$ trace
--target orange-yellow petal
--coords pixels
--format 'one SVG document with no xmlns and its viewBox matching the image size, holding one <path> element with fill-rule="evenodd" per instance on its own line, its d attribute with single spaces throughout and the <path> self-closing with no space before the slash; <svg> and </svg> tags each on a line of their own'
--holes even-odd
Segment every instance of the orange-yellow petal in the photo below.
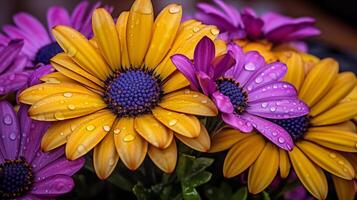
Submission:
<svg viewBox="0 0 357 200">
<path fill-rule="evenodd" d="M 215 56 L 218 57 L 222 55 L 227 53 L 227 45 L 225 41 L 219 39 L 215 39 L 217 40 L 214 40 L 215 48 L 216 51 L 215 54 L 216 52 Z"/>
<path fill-rule="evenodd" d="M 311 54 L 303 53 L 300 52 L 300 56 L 301 55 L 304 62 L 305 74 L 308 74 L 311 70 L 320 60 L 319 58 Z"/>
<path fill-rule="evenodd" d="M 248 177 L 248 189 L 250 193 L 257 194 L 264 190 L 267 186 L 268 187 L 275 177 L 279 167 L 279 153 L 278 149 L 275 145 L 271 143 L 267 143 L 262 151 L 259 156 L 251 167 L 250 166 Z"/>
<path fill-rule="evenodd" d="M 211 141 L 212 142 L 211 147 L 209 152 L 213 153 L 222 151 L 226 150 L 230 148 L 236 143 L 244 139 L 249 136 L 251 136 L 251 134 L 244 134 L 239 131 L 235 129 L 229 128 L 225 129 L 224 129 L 212 136 Z"/>
<path fill-rule="evenodd" d="M 176 137 L 183 143 L 193 149 L 197 151 L 204 152 L 208 152 L 210 148 L 211 144 L 210 138 L 208 133 L 205 127 L 201 123 L 201 131 L 199 136 L 195 138 L 190 138 L 183 136 L 179 134 L 175 134 Z"/>
<path fill-rule="evenodd" d="M 177 160 L 177 149 L 176 145 L 175 140 L 172 140 L 171 144 L 165 149 L 160 149 L 150 145 L 148 150 L 148 154 L 150 158 L 155 164 L 158 167 L 163 171 L 166 173 L 172 173 L 174 170 L 176 166 Z"/>
<path fill-rule="evenodd" d="M 93 13 L 92 20 L 92 24 L 94 35 L 100 51 L 112 70 L 118 69 L 121 65 L 120 43 L 119 38 L 114 21 L 111 15 L 103 8 L 97 8 Z"/>
<path fill-rule="evenodd" d="M 115 168 L 119 160 L 119 156 L 117 152 L 115 147 L 113 131 L 111 131 L 111 132 L 107 134 L 103 140 L 94 148 L 93 159 L 93 163 L 95 171 L 98 177 L 103 180 L 108 178 L 111 174 Z"/>
<path fill-rule="evenodd" d="M 150 69 L 154 69 L 166 55 L 170 49 L 175 39 L 181 22 L 182 12 L 182 6 L 175 4 L 170 4 L 163 9 L 157 17 L 154 24 L 153 29 L 153 34 L 150 46 L 148 50 L 147 54 L 145 58 L 145 66 Z"/>
<path fill-rule="evenodd" d="M 332 179 L 334 184 L 338 199 L 341 200 L 354 200 L 355 198 L 356 193 L 355 182 L 354 180 L 347 180 L 334 176 L 332 176 Z"/>
<path fill-rule="evenodd" d="M 152 111 L 155 118 L 157 119 L 166 126 L 175 132 L 189 138 L 194 138 L 199 136 L 201 130 L 199 120 L 194 116 L 179 113 L 172 111 L 172 112 L 162 108 L 158 106 L 154 109 Z"/>
<path fill-rule="evenodd" d="M 288 82 L 294 85 L 297 90 L 299 90 L 304 80 L 305 74 L 304 64 L 302 58 L 300 54 L 292 51 L 285 51 L 280 54 L 279 55 L 279 60 L 287 65 L 288 70 L 283 80 Z"/>
<path fill-rule="evenodd" d="M 119 120 L 116 126 L 113 127 L 114 136 L 115 144 L 119 156 L 124 164 L 131 170 L 135 170 L 140 167 L 146 155 L 148 147 L 148 143 L 135 131 L 134 126 L 134 118 L 123 118 Z"/>
<path fill-rule="evenodd" d="M 131 8 L 128 19 L 127 30 L 127 39 L 128 51 L 131 65 L 136 67 L 140 67 L 142 63 L 148 49 L 152 35 L 152 30 L 154 19 L 153 7 L 151 0 L 135 0 Z"/>
<path fill-rule="evenodd" d="M 299 148 L 295 146 L 292 151 L 289 152 L 289 156 L 292 163 L 292 165 L 299 179 L 307 190 L 316 198 L 319 199 L 326 199 L 328 188 L 326 177 L 321 169 L 309 160 Z"/>
<path fill-rule="evenodd" d="M 76 128 L 73 132 L 69 137 L 66 146 L 66 150 L 65 150 L 67 158 L 71 160 L 75 160 L 84 155 L 96 146 L 106 135 L 110 130 L 113 123 L 116 117 L 111 111 L 107 110 L 103 110 L 100 114 L 98 111 L 98 117 L 84 122 Z"/>
<path fill-rule="evenodd" d="M 283 178 L 287 178 L 290 172 L 291 165 L 290 162 L 288 155 L 288 154 L 285 150 L 281 149 L 279 149 L 279 164 L 280 176 Z"/>
<path fill-rule="evenodd" d="M 165 94 L 181 89 L 190 85 L 190 83 L 187 79 L 181 72 L 177 71 L 176 71 L 167 79 L 163 85 L 163 91 Z"/>
<path fill-rule="evenodd" d="M 159 104 L 162 107 L 166 109 L 175 111 L 194 115 L 207 116 L 215 116 L 219 113 L 214 103 L 206 96 L 201 93 L 193 91 L 187 89 L 185 90 L 177 91 L 164 96 Z"/>
<path fill-rule="evenodd" d="M 255 134 L 242 140 L 236 143 L 229 151 L 225 159 L 223 167 L 223 173 L 225 177 L 230 178 L 235 176 L 238 175 L 244 171 L 254 163 L 264 148 L 266 144 L 265 140 L 259 135 Z"/>
<path fill-rule="evenodd" d="M 40 80 L 46 83 L 51 83 L 56 84 L 65 82 L 66 83 L 76 83 L 76 81 L 66 76 L 59 72 L 54 72 L 49 74 L 48 74 L 41 77 Z"/>
<path fill-rule="evenodd" d="M 134 125 L 136 132 L 140 134 L 146 141 L 157 148 L 164 149 L 168 147 L 173 139 L 173 134 L 172 130 L 169 129 L 163 125 L 150 114 L 145 114 L 147 115 L 137 116 L 135 119 Z"/>
<path fill-rule="evenodd" d="M 129 12 L 122 12 L 119 16 L 116 23 L 116 27 L 120 42 L 121 56 L 121 65 L 124 67 L 128 67 L 130 66 L 130 62 L 128 50 L 127 41 L 127 23 L 129 15 Z"/>
</svg>

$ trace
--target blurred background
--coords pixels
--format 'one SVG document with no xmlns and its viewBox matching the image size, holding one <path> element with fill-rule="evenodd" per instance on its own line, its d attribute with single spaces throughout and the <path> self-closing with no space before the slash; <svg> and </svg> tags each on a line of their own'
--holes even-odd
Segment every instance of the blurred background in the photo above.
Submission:
<svg viewBox="0 0 357 200">
<path fill-rule="evenodd" d="M 226 0 L 240 9 L 246 6 L 252 7 L 260 13 L 270 10 L 276 11 L 293 17 L 306 16 L 311 16 L 317 19 L 317 25 L 322 31 L 322 35 L 309 40 L 310 51 L 320 57 L 335 57 L 340 63 L 343 70 L 348 70 L 357 71 L 357 15 L 355 8 L 349 0 L 291 0 L 287 1 L 281 0 Z M 43 22 L 45 22 L 46 10 L 53 5 L 59 5 L 71 10 L 80 0 L 0 0 L 0 26 L 8 23 L 12 23 L 12 15 L 18 12 L 23 11 L 28 12 L 37 17 Z M 195 2 L 203 2 L 203 0 L 153 0 L 157 12 L 167 4 L 171 2 L 179 3 L 183 5 L 185 14 L 189 15 L 195 11 Z M 114 6 L 115 8 L 114 16 L 118 16 L 121 10 L 128 10 L 134 0 L 103 0 L 104 3 Z M 95 0 L 88 0 L 91 2 L 95 2 Z M 212 0 L 205 0 L 206 3 Z"/>
</svg>

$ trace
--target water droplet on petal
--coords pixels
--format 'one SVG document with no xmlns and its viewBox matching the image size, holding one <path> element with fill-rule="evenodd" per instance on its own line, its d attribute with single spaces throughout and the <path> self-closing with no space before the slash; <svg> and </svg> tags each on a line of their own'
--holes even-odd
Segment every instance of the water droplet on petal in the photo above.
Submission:
<svg viewBox="0 0 357 200">
<path fill-rule="evenodd" d="M 10 139 L 14 141 L 16 138 L 16 132 L 15 134 L 14 132 L 10 134 L 9 137 Z"/>
<path fill-rule="evenodd" d="M 93 131 L 96 127 L 93 125 L 88 125 L 86 128 L 86 130 L 91 131 Z"/>
<path fill-rule="evenodd" d="M 103 130 L 107 132 L 109 132 L 111 128 L 112 127 L 105 125 L 107 126 L 103 126 Z"/>
<path fill-rule="evenodd" d="M 3 123 L 7 125 L 11 125 L 13 122 L 13 121 L 12 117 L 8 114 L 6 114 L 3 119 Z"/>
<path fill-rule="evenodd" d="M 265 102 L 261 104 L 262 109 L 263 108 L 266 108 L 268 105 L 269 104 Z"/>
<path fill-rule="evenodd" d="M 169 126 L 173 126 L 178 122 L 176 121 L 178 120 L 174 119 L 169 122 Z"/>
<path fill-rule="evenodd" d="M 117 134 L 119 134 L 121 130 L 119 129 L 114 129 L 114 133 Z"/>
<path fill-rule="evenodd" d="M 202 99 L 201 103 L 205 104 L 209 102 L 207 100 L 203 100 Z"/>
<path fill-rule="evenodd" d="M 276 111 L 276 107 L 272 107 L 271 106 L 270 111 L 275 112 Z"/>
<path fill-rule="evenodd" d="M 338 164 L 343 165 L 344 165 L 344 162 L 340 160 L 339 159 Z"/>
<path fill-rule="evenodd" d="M 172 14 L 175 14 L 179 12 L 180 11 L 180 7 L 178 6 L 171 6 L 173 7 L 169 8 L 169 12 Z"/>
<path fill-rule="evenodd" d="M 110 158 L 108 163 L 109 163 L 110 166 L 113 166 L 115 164 L 115 160 L 112 158 Z"/>
<path fill-rule="evenodd" d="M 217 28 L 213 28 L 212 30 L 211 28 L 211 33 L 214 35 L 218 35 L 219 34 L 219 30 Z"/>
<path fill-rule="evenodd" d="M 272 132 L 273 137 L 274 136 L 277 136 L 279 134 L 276 132 Z"/>
<path fill-rule="evenodd" d="M 244 69 L 248 71 L 254 71 L 256 69 L 256 65 L 254 63 L 250 62 L 249 62 L 245 64 Z"/>
<path fill-rule="evenodd" d="M 64 120 L 65 118 L 64 114 L 61 112 L 56 112 L 54 115 L 54 117 L 58 120 Z"/>
<path fill-rule="evenodd" d="M 258 76 L 255 80 L 255 82 L 259 84 L 259 83 L 263 82 L 263 78 L 259 76 L 259 78 Z"/>
<path fill-rule="evenodd" d="M 128 135 L 126 135 L 123 139 L 124 142 L 130 142 L 134 140 L 135 138 L 135 136 L 130 134 Z"/>
<path fill-rule="evenodd" d="M 85 146 L 81 144 L 81 146 L 80 144 L 77 148 L 77 152 L 80 154 L 84 153 L 85 151 Z"/>
<path fill-rule="evenodd" d="M 69 106 L 68 104 L 68 109 L 71 110 L 75 110 L 76 106 L 75 108 L 75 105 L 70 104 Z"/>
<path fill-rule="evenodd" d="M 279 137 L 278 142 L 282 144 L 285 143 L 285 139 L 281 137 Z"/>
<path fill-rule="evenodd" d="M 336 154 L 332 153 L 328 155 L 330 156 L 328 157 L 335 158 L 336 158 Z"/>
<path fill-rule="evenodd" d="M 51 77 L 49 78 L 48 78 L 46 82 L 49 83 L 51 83 L 56 84 L 61 83 L 57 78 Z"/>
<path fill-rule="evenodd" d="M 200 29 L 199 27 L 194 27 L 193 30 L 193 32 L 197 33 Z"/>
<path fill-rule="evenodd" d="M 191 91 L 187 89 L 185 90 L 184 91 L 185 94 L 189 94 L 190 92 Z"/>
<path fill-rule="evenodd" d="M 63 94 L 63 96 L 69 98 L 73 96 L 73 94 L 69 92 L 67 92 Z"/>
<path fill-rule="evenodd" d="M 194 98 L 197 98 L 198 96 L 199 95 L 195 94 L 191 96 Z"/>
</svg>

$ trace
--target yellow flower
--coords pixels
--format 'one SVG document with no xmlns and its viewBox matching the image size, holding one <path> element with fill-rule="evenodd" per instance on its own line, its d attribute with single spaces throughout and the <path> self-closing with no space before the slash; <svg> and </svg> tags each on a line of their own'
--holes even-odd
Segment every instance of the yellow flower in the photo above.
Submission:
<svg viewBox="0 0 357 200">
<path fill-rule="evenodd" d="M 131 170 L 137 169 L 143 161 L 147 153 L 153 162 L 165 172 L 172 172 L 176 166 L 177 152 L 174 137 L 196 150 L 207 151 L 210 147 L 210 140 L 207 132 L 195 115 L 204 116 L 217 116 L 217 109 L 212 101 L 200 93 L 185 88 L 190 84 L 176 69 L 170 59 L 173 54 L 179 53 L 192 57 L 195 46 L 202 37 L 207 36 L 213 39 L 218 35 L 218 30 L 213 26 L 206 26 L 197 21 L 191 21 L 181 24 L 182 10 L 180 5 L 172 4 L 163 9 L 154 22 L 154 15 L 151 0 L 136 0 L 132 6 L 130 11 L 121 13 L 116 23 L 105 9 L 97 9 L 94 13 L 92 19 L 94 38 L 89 41 L 77 31 L 65 26 L 58 26 L 53 29 L 53 34 L 65 53 L 59 54 L 52 58 L 51 63 L 58 72 L 42 77 L 43 83 L 29 88 L 20 94 L 20 102 L 31 105 L 29 115 L 34 119 L 42 121 L 53 121 L 52 125 L 44 136 L 41 145 L 45 152 L 66 144 L 65 150 L 67 158 L 71 160 L 76 159 L 84 155 L 94 148 L 94 165 L 97 175 L 103 179 L 107 178 L 114 169 L 119 159 Z"/>
<path fill-rule="evenodd" d="M 240 174 L 249 168 L 248 181 L 248 188 L 250 192 L 255 194 L 261 192 L 268 186 L 279 171 L 282 178 L 286 178 L 292 166 L 301 182 L 312 195 L 319 199 L 325 199 L 328 191 L 327 181 L 324 171 L 331 173 L 338 194 L 341 199 L 353 199 L 355 193 L 354 186 L 354 181 L 356 177 L 356 167 L 357 157 L 353 153 L 357 152 L 357 140 L 356 127 L 350 120 L 357 116 L 357 99 L 356 78 L 354 74 L 350 72 L 338 73 L 338 63 L 332 59 L 328 58 L 321 60 L 302 58 L 301 54 L 290 52 L 285 59 L 289 72 L 285 80 L 295 85 L 299 92 L 299 98 L 305 102 L 310 108 L 310 113 L 306 116 L 291 119 L 279 120 L 271 120 L 287 130 L 295 141 L 296 146 L 291 152 L 287 152 L 275 146 L 260 135 L 255 133 L 249 134 L 244 134 L 229 128 L 223 129 L 212 137 L 211 153 L 230 149 L 225 159 L 223 173 L 228 178 Z M 304 59 L 309 62 L 307 67 Z"/>
</svg>

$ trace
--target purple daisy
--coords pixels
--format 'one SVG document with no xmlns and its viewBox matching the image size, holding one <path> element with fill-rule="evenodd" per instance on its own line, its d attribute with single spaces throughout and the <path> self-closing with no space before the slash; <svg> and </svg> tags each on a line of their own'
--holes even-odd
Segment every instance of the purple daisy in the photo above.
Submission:
<svg viewBox="0 0 357 200">
<path fill-rule="evenodd" d="M 281 119 L 297 117 L 305 115 L 309 112 L 308 107 L 301 101 L 297 99 L 297 93 L 295 88 L 291 84 L 281 81 L 287 70 L 286 65 L 280 62 L 274 62 L 270 64 L 266 64 L 265 60 L 259 53 L 254 51 L 243 53 L 242 49 L 238 46 L 233 44 L 228 45 L 228 53 L 215 59 L 215 48 L 214 44 L 209 38 L 205 37 L 198 44 L 195 49 L 193 61 L 183 55 L 177 54 L 172 57 L 172 61 L 176 66 L 186 77 L 190 81 L 192 89 L 201 90 L 205 94 L 213 99 L 221 113 L 221 117 L 225 123 L 243 132 L 251 132 L 254 128 L 280 147 L 287 150 L 291 150 L 294 144 L 290 135 L 281 127 L 266 119 Z"/>
<path fill-rule="evenodd" d="M 0 133 L 2 137 L 0 141 L 0 199 L 24 199 L 28 200 L 47 199 L 52 199 L 57 196 L 70 192 L 74 188 L 74 183 L 71 176 L 79 170 L 84 164 L 84 158 L 73 161 L 68 161 L 64 155 L 64 149 L 60 148 L 50 152 L 45 153 L 41 151 L 40 146 L 41 139 L 49 125 L 48 123 L 34 121 L 28 117 L 28 106 L 20 106 L 18 113 L 16 114 L 11 105 L 5 101 L 0 101 Z"/>
<path fill-rule="evenodd" d="M 27 61 L 27 57 L 23 55 L 19 55 L 21 51 L 23 44 L 23 40 L 11 40 L 8 45 L 4 46 L 0 46 L 0 96 L 20 89 L 25 86 L 28 78 L 28 73 L 24 71 Z"/>
<path fill-rule="evenodd" d="M 197 3 L 198 12 L 195 14 L 195 18 L 207 24 L 213 24 L 220 28 L 222 34 L 219 36 L 224 40 L 229 41 L 239 39 L 249 39 L 251 40 L 266 39 L 271 42 L 275 43 L 290 42 L 300 40 L 307 37 L 315 36 L 320 34 L 320 30 L 314 26 L 315 22 L 315 19 L 308 17 L 292 18 L 273 12 L 269 12 L 265 13 L 259 17 L 253 9 L 249 8 L 245 8 L 240 12 L 231 5 L 226 4 L 221 0 L 212 0 L 216 4 L 215 6 L 205 3 Z"/>
<path fill-rule="evenodd" d="M 52 27 L 59 25 L 65 25 L 70 26 L 81 32 L 84 35 L 90 39 L 93 35 L 91 25 L 91 20 L 92 12 L 101 5 L 99 2 L 91 6 L 87 1 L 83 1 L 75 7 L 71 15 L 70 15 L 66 9 L 58 6 L 50 7 L 47 13 L 47 28 L 38 20 L 30 14 L 22 12 L 15 15 L 13 18 L 15 25 L 4 25 L 3 30 L 4 34 L 0 33 L 0 46 L 11 46 L 2 50 L 2 54 L 5 50 L 7 54 L 19 54 L 28 58 L 26 65 L 19 65 L 16 70 L 16 72 L 23 72 L 25 71 L 30 72 L 37 68 L 50 64 L 50 59 L 55 55 L 63 51 L 61 48 L 52 36 L 51 31 Z M 14 75 L 11 70 L 7 70 L 8 72 L 6 77 L 0 77 L 0 89 L 0 94 L 5 93 L 14 89 L 19 89 L 20 82 L 17 81 L 17 79 L 13 79 Z M 1 71 L 7 69 L 0 63 L 0 75 L 4 73 Z M 1 56 L 0 61 L 4 59 L 10 62 L 10 58 L 3 58 L 5 56 Z M 12 44 L 11 40 L 17 40 L 16 45 Z M 112 11 L 113 7 L 106 7 L 107 10 Z M 19 39 L 24 41 L 20 46 Z M 1 90 L 3 88 L 3 93 Z"/>
</svg>

